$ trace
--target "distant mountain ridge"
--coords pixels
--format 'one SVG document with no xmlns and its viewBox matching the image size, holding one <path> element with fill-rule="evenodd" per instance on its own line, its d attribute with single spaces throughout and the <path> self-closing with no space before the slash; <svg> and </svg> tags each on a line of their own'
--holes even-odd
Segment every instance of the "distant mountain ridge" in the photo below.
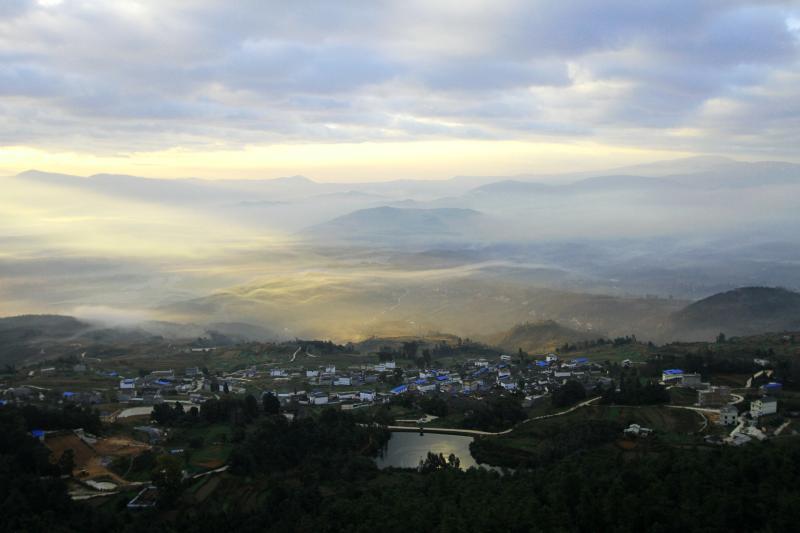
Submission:
<svg viewBox="0 0 800 533">
<path fill-rule="evenodd" d="M 721 333 L 731 336 L 740 336 L 771 332 L 776 332 L 800 329 L 800 294 L 783 288 L 757 287 L 744 287 L 716 294 L 693 303 L 671 316 L 670 323 L 670 335 L 688 340 L 708 340 Z"/>
<path fill-rule="evenodd" d="M 423 234 L 429 237 L 444 239 L 449 239 L 476 235 L 479 227 L 487 218 L 477 210 L 458 208 L 441 208 L 425 209 L 382 206 L 373 208 L 362 209 L 336 218 L 326 223 L 315 225 L 303 232 L 306 237 L 318 239 L 381 241 L 412 240 Z"/>
</svg>

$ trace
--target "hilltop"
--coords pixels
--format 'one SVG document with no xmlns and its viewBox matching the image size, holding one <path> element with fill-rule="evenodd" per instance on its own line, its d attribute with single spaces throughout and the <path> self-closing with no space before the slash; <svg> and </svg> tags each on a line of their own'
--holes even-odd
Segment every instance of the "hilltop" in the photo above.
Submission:
<svg viewBox="0 0 800 533">
<path fill-rule="evenodd" d="M 781 288 L 759 287 L 744 287 L 710 296 L 693 303 L 672 315 L 670 322 L 671 335 L 686 340 L 709 340 L 721 332 L 729 336 L 740 336 L 800 329 L 800 294 Z"/>
</svg>

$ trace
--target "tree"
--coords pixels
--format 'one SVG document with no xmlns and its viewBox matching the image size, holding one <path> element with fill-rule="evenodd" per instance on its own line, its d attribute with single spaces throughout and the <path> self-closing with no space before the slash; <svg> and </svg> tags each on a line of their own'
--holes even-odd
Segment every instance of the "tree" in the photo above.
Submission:
<svg viewBox="0 0 800 533">
<path fill-rule="evenodd" d="M 726 335 L 722 332 L 720 332 L 717 337 L 715 341 L 719 344 L 725 343 L 726 341 Z"/>
<path fill-rule="evenodd" d="M 229 386 L 226 380 L 223 385 L 223 393 L 225 394 L 229 394 L 230 390 L 229 391 Z"/>
<path fill-rule="evenodd" d="M 402 346 L 402 350 L 404 357 L 408 359 L 415 360 L 417 356 L 418 344 L 415 340 L 410 342 L 403 342 Z"/>
<path fill-rule="evenodd" d="M 280 402 L 273 392 L 268 392 L 262 396 L 262 405 L 264 413 L 268 415 L 275 415 L 279 414 L 280 410 Z"/>
<path fill-rule="evenodd" d="M 250 394 L 247 394 L 244 400 L 245 414 L 247 418 L 251 420 L 257 417 L 259 409 L 258 407 L 258 403 L 254 396 Z"/>
<path fill-rule="evenodd" d="M 428 452 L 426 459 L 420 462 L 419 471 L 423 473 L 429 473 L 450 468 L 455 469 L 460 469 L 460 461 L 452 452 L 447 459 L 442 453 L 437 454 L 430 452 Z"/>
<path fill-rule="evenodd" d="M 562 387 L 553 392 L 552 397 L 552 404 L 557 407 L 565 407 L 576 403 L 586 398 L 586 393 L 584 387 L 580 382 L 573 380 L 568 380 Z"/>
<path fill-rule="evenodd" d="M 62 475 L 66 475 L 71 476 L 73 471 L 75 467 L 75 454 L 73 449 L 65 449 L 58 461 L 58 467 Z"/>
<path fill-rule="evenodd" d="M 172 505 L 180 494 L 182 479 L 182 470 L 180 461 L 175 457 L 171 455 L 162 455 L 157 458 L 155 467 L 152 472 L 152 482 L 158 489 L 158 503 L 159 507 L 167 507 Z"/>
</svg>

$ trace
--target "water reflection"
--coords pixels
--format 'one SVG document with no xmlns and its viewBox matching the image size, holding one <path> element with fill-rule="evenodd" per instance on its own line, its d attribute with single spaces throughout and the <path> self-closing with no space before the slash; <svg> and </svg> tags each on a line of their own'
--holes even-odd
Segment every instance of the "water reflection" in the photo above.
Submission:
<svg viewBox="0 0 800 533">
<path fill-rule="evenodd" d="M 382 457 L 377 457 L 376 462 L 379 468 L 393 467 L 414 468 L 418 466 L 420 462 L 426 458 L 428 451 L 437 454 L 443 454 L 446 458 L 452 453 L 460 459 L 461 468 L 465 469 L 478 466 L 470 453 L 469 446 L 474 438 L 465 436 L 426 433 L 422 435 L 408 432 L 393 432 Z"/>
</svg>

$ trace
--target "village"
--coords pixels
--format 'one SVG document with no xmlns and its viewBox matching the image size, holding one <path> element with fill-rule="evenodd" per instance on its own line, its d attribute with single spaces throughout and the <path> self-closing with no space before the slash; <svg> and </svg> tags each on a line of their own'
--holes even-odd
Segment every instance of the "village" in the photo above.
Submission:
<svg viewBox="0 0 800 533">
<path fill-rule="evenodd" d="M 387 404 L 403 396 L 461 398 L 480 401 L 499 396 L 511 396 L 527 409 L 546 404 L 566 383 L 581 385 L 586 399 L 597 398 L 612 387 L 620 388 L 620 374 L 641 367 L 646 361 L 625 359 L 612 363 L 585 356 L 544 353 L 537 355 L 509 355 L 490 350 L 483 356 L 452 359 L 446 367 L 407 359 L 366 361 L 369 357 L 344 359 L 309 352 L 309 348 L 301 345 L 284 358 L 228 370 L 191 366 L 180 368 L 138 369 L 136 375 L 126 375 L 124 365 L 113 370 L 113 362 L 102 361 L 95 365 L 86 360 L 35 365 L 12 383 L 0 383 L 0 404 L 80 405 L 98 409 L 102 422 L 109 423 L 132 417 L 148 417 L 156 404 L 182 404 L 184 411 L 212 399 L 250 395 L 259 399 L 268 393 L 276 396 L 285 412 L 297 414 L 300 410 L 324 406 L 348 410 L 358 410 Z M 771 380 L 774 371 L 764 368 L 752 374 L 741 387 L 703 381 L 700 373 L 670 368 L 662 370 L 657 383 L 672 393 L 670 402 L 672 407 L 693 410 L 715 425 L 735 427 L 728 435 L 706 434 L 706 443 L 741 445 L 753 439 L 763 440 L 786 430 L 790 423 L 786 421 L 773 428 L 766 428 L 758 422 L 776 418 L 782 385 Z M 186 348 L 189 355 L 201 351 L 206 356 L 214 354 L 217 348 Z M 411 420 L 417 426 L 429 425 L 435 419 L 422 412 L 419 421 Z M 769 361 L 755 358 L 755 366 L 769 366 Z"/>
<path fill-rule="evenodd" d="M 83 500 L 121 495 L 131 511 L 151 508 L 158 499 L 149 477 L 154 458 L 166 455 L 180 458 L 183 483 L 212 486 L 216 475 L 228 469 L 228 458 L 241 430 L 230 422 L 231 410 L 259 411 L 274 399 L 274 411 L 289 419 L 316 417 L 326 408 L 349 412 L 365 423 L 381 422 L 392 431 L 428 433 L 479 438 L 500 436 L 517 446 L 547 437 L 548 422 L 558 420 L 579 425 L 588 420 L 613 420 L 620 425 L 616 441 L 621 450 L 650 449 L 655 442 L 730 447 L 798 434 L 796 393 L 786 392 L 776 376 L 774 362 L 760 356 L 738 363 L 751 372 L 735 374 L 688 371 L 669 364 L 681 359 L 659 355 L 642 356 L 650 347 L 625 341 L 616 347 L 554 350 L 535 354 L 509 354 L 476 344 L 462 344 L 456 351 L 439 344 L 436 357 L 408 355 L 408 343 L 354 355 L 352 348 L 318 342 L 243 347 L 177 346 L 160 356 L 124 355 L 106 359 L 82 355 L 33 363 L 0 378 L 0 405 L 28 409 L 42 420 L 41 427 L 30 427 L 30 433 L 51 451 L 51 459 L 68 473 L 71 497 Z M 44 413 L 57 411 L 72 418 L 67 428 L 51 428 Z"/>
</svg>

